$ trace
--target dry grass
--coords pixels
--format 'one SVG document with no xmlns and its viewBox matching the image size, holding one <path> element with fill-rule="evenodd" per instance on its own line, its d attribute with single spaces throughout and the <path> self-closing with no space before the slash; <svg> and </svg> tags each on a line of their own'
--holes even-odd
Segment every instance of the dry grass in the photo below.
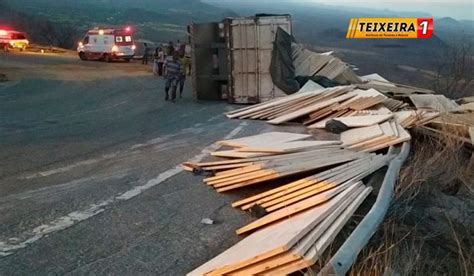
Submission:
<svg viewBox="0 0 474 276">
<path fill-rule="evenodd" d="M 394 203 L 385 221 L 366 247 L 359 255 L 358 259 L 350 271 L 350 275 L 423 275 L 436 274 L 459 275 L 473 275 L 472 244 L 472 229 L 464 230 L 465 226 L 454 222 L 446 210 L 440 210 L 440 214 L 436 216 L 437 221 L 427 221 L 419 218 L 422 211 L 417 209 L 421 202 L 428 202 L 436 200 L 437 195 L 444 194 L 456 197 L 461 185 L 467 186 L 469 194 L 464 193 L 460 196 L 472 198 L 472 159 L 471 164 L 462 143 L 452 138 L 453 129 L 443 131 L 452 135 L 444 135 L 438 139 L 427 137 L 415 137 L 412 142 L 412 154 L 401 172 Z"/>
<path fill-rule="evenodd" d="M 437 188 L 444 190 L 449 189 L 457 179 L 463 178 L 467 170 L 465 156 L 463 159 L 463 143 L 453 138 L 452 134 L 456 134 L 456 129 L 444 129 L 443 132 L 447 134 L 438 138 L 426 137 L 416 137 L 419 139 L 414 139 L 412 143 L 412 152 L 411 156 L 401 172 L 399 181 L 396 190 L 396 200 L 405 200 L 407 203 L 415 198 L 422 188 L 428 189 Z M 430 186 L 426 187 L 427 182 Z"/>
</svg>

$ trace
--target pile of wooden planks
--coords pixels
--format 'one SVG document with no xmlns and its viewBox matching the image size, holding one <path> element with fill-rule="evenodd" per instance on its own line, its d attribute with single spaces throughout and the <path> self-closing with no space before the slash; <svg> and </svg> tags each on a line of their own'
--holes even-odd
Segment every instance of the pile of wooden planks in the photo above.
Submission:
<svg viewBox="0 0 474 276">
<path fill-rule="evenodd" d="M 368 154 L 345 149 L 341 147 L 341 141 L 325 141 L 303 140 L 311 135 L 280 132 L 271 132 L 232 140 L 220 141 L 216 143 L 234 148 L 230 150 L 212 152 L 211 155 L 220 157 L 233 158 L 226 160 L 196 163 L 183 163 L 186 170 L 208 171 L 215 172 L 215 175 L 204 179 L 205 184 L 214 188 L 219 192 L 223 192 L 261 183 L 289 176 L 296 175 L 366 157 Z"/>
<path fill-rule="evenodd" d="M 332 55 L 332 52 L 318 53 L 305 49 L 303 45 L 294 43 L 292 46 L 292 58 L 296 76 L 321 76 L 335 81 L 341 84 L 360 83 L 363 81 L 355 74 L 350 65 L 344 62 L 338 58 Z"/>
<path fill-rule="evenodd" d="M 388 98 L 374 89 L 364 90 L 356 89 L 352 86 L 340 86 L 329 88 L 306 92 L 301 92 L 282 98 L 250 107 L 247 107 L 227 113 L 227 117 L 231 118 L 248 119 L 256 119 L 265 120 L 269 123 L 278 125 L 295 120 L 303 120 L 304 124 L 310 125 L 323 119 L 327 120 L 343 116 L 349 116 L 358 114 L 383 103 Z"/>
<path fill-rule="evenodd" d="M 410 128 L 424 125 L 428 123 L 434 119 L 439 116 L 439 112 L 436 112 L 424 110 L 406 110 L 404 111 L 399 111 L 394 113 L 394 118 L 397 123 L 401 126 L 405 128 Z"/>
<path fill-rule="evenodd" d="M 249 234 L 249 236 L 210 261 L 188 274 L 191 275 L 213 275 L 234 274 L 238 275 L 290 273 L 313 265 L 324 251 L 332 242 L 345 224 L 372 190 L 363 184 L 362 180 L 390 162 L 394 156 L 380 154 L 360 152 L 344 148 L 339 141 L 310 141 L 311 135 L 282 132 L 270 132 L 261 134 L 217 142 L 220 146 L 230 147 L 234 151 L 268 153 L 268 156 L 245 158 L 233 156 L 224 160 L 183 164 L 186 170 L 212 172 L 214 175 L 203 179 L 205 183 L 219 192 L 223 192 L 263 183 L 280 178 L 284 184 L 236 201 L 231 206 L 246 211 L 258 207 L 261 217 L 235 231 L 238 235 Z M 300 148 L 295 152 L 291 151 L 298 147 L 286 146 L 304 142 L 313 144 L 306 148 Z M 291 181 L 284 182 L 285 176 L 293 176 Z"/>
<path fill-rule="evenodd" d="M 277 125 L 297 120 L 303 123 L 309 130 L 318 129 L 328 129 L 328 123 L 335 121 L 340 123 L 349 130 L 341 134 L 342 145 L 353 150 L 368 152 L 382 149 L 411 139 L 410 135 L 405 129 L 427 125 L 440 115 L 438 111 L 410 108 L 405 102 L 389 98 L 375 89 L 358 89 L 353 86 L 338 86 L 336 87 L 300 92 L 293 95 L 266 103 L 233 111 L 226 114 L 230 118 L 266 120 L 268 123 Z M 242 153 L 243 149 L 230 152 L 234 157 L 247 157 L 268 156 L 269 152 L 252 152 Z M 410 95 L 410 99 L 432 99 L 434 95 Z M 396 85 L 381 80 L 371 80 L 377 83 L 397 87 Z M 294 148 L 298 149 L 298 143 L 294 143 Z M 225 156 L 228 152 L 224 153 L 215 156 Z M 373 79 L 378 76 L 365 76 Z M 290 142 L 288 151 L 292 149 Z"/>
<path fill-rule="evenodd" d="M 275 211 L 312 196 L 335 188 L 347 181 L 358 181 L 371 174 L 382 167 L 386 165 L 391 158 L 387 156 L 371 154 L 366 156 L 330 169 L 278 187 L 235 202 L 231 206 L 245 211 L 250 209 L 255 206 L 263 207 L 267 213 Z"/>
<path fill-rule="evenodd" d="M 349 181 L 341 186 L 340 191 L 322 204 L 310 204 L 321 200 L 318 195 L 309 198 L 293 208 L 297 213 L 285 215 L 283 221 L 277 222 L 251 234 L 229 249 L 192 271 L 187 275 L 225 275 L 229 274 L 236 275 L 273 275 L 288 274 L 313 265 L 321 256 L 322 252 L 331 244 L 339 232 L 356 210 L 370 193 L 372 188 L 364 186 L 362 182 Z"/>
</svg>

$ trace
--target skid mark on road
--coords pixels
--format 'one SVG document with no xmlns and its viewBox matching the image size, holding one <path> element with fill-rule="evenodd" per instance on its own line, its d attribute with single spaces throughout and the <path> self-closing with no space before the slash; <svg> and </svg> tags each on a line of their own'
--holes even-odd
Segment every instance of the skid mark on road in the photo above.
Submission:
<svg viewBox="0 0 474 276">
<path fill-rule="evenodd" d="M 72 212 L 65 216 L 56 219 L 48 223 L 39 226 L 30 231 L 23 233 L 22 237 L 18 238 L 11 238 L 6 241 L 0 241 L 0 257 L 11 255 L 16 250 L 24 248 L 46 236 L 68 228 L 80 222 L 93 217 L 105 211 L 108 206 L 114 203 L 131 199 L 154 187 L 183 171 L 181 165 L 178 165 L 160 174 L 143 185 L 137 186 L 127 191 L 95 204 L 91 204 L 88 209 Z M 212 144 L 204 149 L 190 160 L 192 162 L 197 162 L 201 160 L 211 152 L 217 150 L 220 146 L 216 144 Z M 242 122 L 239 126 L 226 135 L 223 139 L 230 139 L 238 134 L 247 124 L 246 122 Z"/>
</svg>

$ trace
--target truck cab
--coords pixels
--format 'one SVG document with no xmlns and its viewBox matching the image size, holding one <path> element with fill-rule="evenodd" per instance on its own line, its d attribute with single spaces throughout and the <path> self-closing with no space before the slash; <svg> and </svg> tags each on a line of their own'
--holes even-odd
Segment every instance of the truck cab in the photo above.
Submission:
<svg viewBox="0 0 474 276">
<path fill-rule="evenodd" d="M 29 42 L 26 37 L 26 34 L 22 32 L 8 30 L 0 30 L 0 47 L 4 49 L 4 51 L 9 51 L 9 49 L 20 49 L 20 52 L 21 51 L 25 50 L 29 43 Z"/>
<path fill-rule="evenodd" d="M 126 28 L 122 30 L 108 29 L 97 29 L 90 30 L 79 43 L 77 50 L 80 60 L 103 60 L 109 62 L 115 60 L 121 59 L 126 61 L 130 61 L 134 57 L 136 48 L 130 28 Z"/>
</svg>

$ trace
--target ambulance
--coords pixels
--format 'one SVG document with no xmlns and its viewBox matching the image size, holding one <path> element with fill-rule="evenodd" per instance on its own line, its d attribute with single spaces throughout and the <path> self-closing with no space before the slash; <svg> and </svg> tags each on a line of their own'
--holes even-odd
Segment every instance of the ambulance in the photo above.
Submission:
<svg viewBox="0 0 474 276">
<path fill-rule="evenodd" d="M 131 28 L 129 27 L 121 30 L 111 29 L 102 29 L 96 28 L 92 30 L 89 30 L 77 47 L 77 50 L 80 60 L 103 60 L 108 62 L 120 59 L 124 60 L 128 62 L 134 57 L 136 48 L 133 38 Z"/>
<path fill-rule="evenodd" d="M 21 51 L 25 50 L 29 43 L 29 42 L 26 37 L 26 34 L 22 32 L 15 31 L 9 30 L 1 30 L 0 28 L 0 47 L 5 50 L 3 51 L 7 51 L 10 49 L 20 49 L 20 52 Z"/>
</svg>

